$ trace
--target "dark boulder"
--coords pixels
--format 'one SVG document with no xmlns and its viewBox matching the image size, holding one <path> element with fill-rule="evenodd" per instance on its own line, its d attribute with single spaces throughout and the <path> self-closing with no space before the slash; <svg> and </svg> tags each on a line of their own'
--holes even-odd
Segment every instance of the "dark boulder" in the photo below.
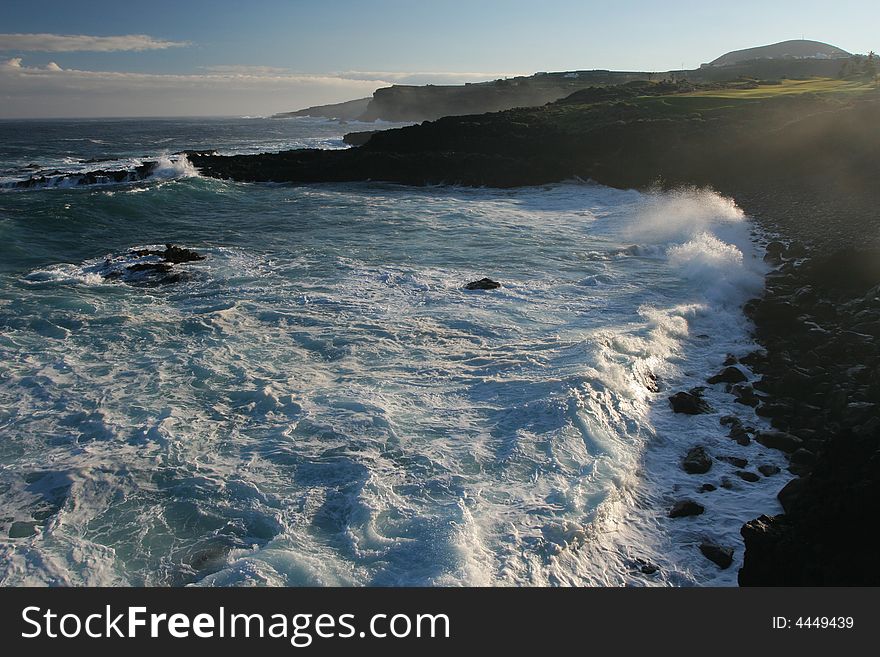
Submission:
<svg viewBox="0 0 880 657">
<path fill-rule="evenodd" d="M 772 449 L 777 449 L 787 453 L 792 453 L 802 446 L 803 441 L 795 435 L 779 431 L 771 431 L 769 432 L 761 432 L 757 434 L 756 439 L 760 444 Z"/>
<path fill-rule="evenodd" d="M 751 442 L 751 437 L 747 430 L 741 425 L 732 427 L 728 435 L 732 439 L 742 446 L 748 446 Z"/>
<path fill-rule="evenodd" d="M 467 290 L 493 290 L 501 287 L 501 284 L 488 278 L 483 278 L 479 280 L 467 283 L 463 288 Z"/>
<path fill-rule="evenodd" d="M 778 493 L 777 498 L 782 506 L 786 513 L 790 513 L 793 507 L 797 502 L 801 495 L 805 487 L 808 480 L 800 477 L 790 480 Z"/>
<path fill-rule="evenodd" d="M 674 518 L 685 517 L 699 515 L 703 513 L 705 509 L 702 505 L 692 500 L 682 500 L 675 503 L 669 512 L 667 517 Z"/>
<path fill-rule="evenodd" d="M 732 564 L 734 551 L 733 548 L 719 546 L 709 542 L 702 542 L 699 547 L 702 554 L 708 559 L 714 563 L 722 570 L 727 569 Z"/>
<path fill-rule="evenodd" d="M 739 367 L 729 366 L 716 375 L 709 378 L 707 382 L 711 384 L 724 383 L 740 383 L 747 380 L 746 376 Z"/>
<path fill-rule="evenodd" d="M 758 475 L 752 472 L 743 470 L 739 470 L 735 474 L 745 481 L 752 483 L 759 482 L 760 478 Z"/>
<path fill-rule="evenodd" d="M 710 413 L 714 410 L 702 397 L 700 393 L 695 390 L 688 392 L 679 392 L 669 398 L 671 406 L 674 412 L 692 415 Z"/>
<path fill-rule="evenodd" d="M 699 492 L 712 492 L 718 489 L 717 488 L 716 486 L 710 483 L 705 483 L 700 487 Z"/>
<path fill-rule="evenodd" d="M 778 474 L 781 470 L 778 466 L 766 464 L 761 464 L 757 469 L 763 476 L 768 477 Z"/>
<path fill-rule="evenodd" d="M 712 460 L 703 446 L 697 446 L 689 450 L 682 463 L 683 469 L 690 474 L 703 474 L 709 471 L 712 465 Z"/>
</svg>

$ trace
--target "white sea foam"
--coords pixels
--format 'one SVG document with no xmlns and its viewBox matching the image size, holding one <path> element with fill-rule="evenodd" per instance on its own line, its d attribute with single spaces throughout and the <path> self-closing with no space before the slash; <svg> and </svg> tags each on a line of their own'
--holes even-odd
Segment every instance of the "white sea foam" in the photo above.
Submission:
<svg viewBox="0 0 880 657">
<path fill-rule="evenodd" d="M 703 479 L 684 474 L 678 463 L 695 442 L 760 463 L 778 458 L 758 445 L 741 448 L 725 437 L 717 416 L 734 412 L 755 424 L 759 420 L 717 386 L 705 392 L 717 413 L 690 418 L 670 412 L 667 395 L 703 383 L 728 352 L 741 355 L 753 347 L 739 305 L 760 288 L 762 268 L 748 241 L 749 222 L 731 202 L 705 190 L 644 195 L 591 185 L 570 184 L 514 191 L 388 188 L 377 186 L 238 188 L 215 197 L 206 215 L 199 197 L 174 196 L 175 211 L 205 222 L 204 243 L 185 243 L 208 254 L 196 277 L 164 289 L 147 290 L 86 278 L 103 257 L 68 266 L 43 266 L 20 279 L 15 321 L 0 343 L 0 421 L 19 450 L 15 468 L 1 471 L 4 508 L 19 522 L 35 522 L 35 534 L 6 542 L 0 584 L 53 583 L 252 585 L 434 585 L 733 584 L 736 568 L 721 571 L 701 557 L 695 545 L 708 538 L 737 547 L 741 521 L 774 509 L 778 481 L 767 479 L 711 494 L 701 517 L 671 521 L 665 516 L 672 501 L 734 472 L 720 461 Z M 461 285 L 488 274 L 504 283 L 496 292 L 468 292 Z M 652 576 L 640 572 L 643 561 L 660 567 Z M 221 233 L 228 246 L 208 246 Z"/>
</svg>

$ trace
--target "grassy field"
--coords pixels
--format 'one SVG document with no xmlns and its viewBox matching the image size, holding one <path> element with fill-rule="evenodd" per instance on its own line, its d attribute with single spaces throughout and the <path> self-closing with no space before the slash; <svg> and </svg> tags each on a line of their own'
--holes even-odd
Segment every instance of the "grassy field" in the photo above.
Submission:
<svg viewBox="0 0 880 657">
<path fill-rule="evenodd" d="M 813 78 L 805 80 L 783 80 L 778 84 L 765 84 L 753 89 L 723 89 L 698 91 L 682 94 L 684 96 L 709 98 L 758 99 L 770 98 L 782 95 L 809 93 L 823 93 L 846 94 L 862 93 L 877 88 L 877 82 L 862 80 L 847 80 L 828 78 Z"/>
<path fill-rule="evenodd" d="M 729 88 L 709 89 L 659 96 L 644 96 L 635 101 L 638 106 L 652 115 L 680 116 L 687 114 L 704 114 L 715 115 L 726 112 L 758 107 L 765 101 L 786 97 L 811 94 L 830 99 L 845 101 L 858 95 L 878 90 L 877 82 L 861 80 L 844 80 L 828 78 L 813 78 L 805 80 L 784 80 L 777 84 L 763 84 L 755 88 Z"/>
</svg>

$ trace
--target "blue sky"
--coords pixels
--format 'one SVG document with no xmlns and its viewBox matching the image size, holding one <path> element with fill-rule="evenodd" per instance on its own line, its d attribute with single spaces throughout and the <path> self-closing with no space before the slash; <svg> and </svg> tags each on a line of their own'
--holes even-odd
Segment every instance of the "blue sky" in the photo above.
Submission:
<svg viewBox="0 0 880 657">
<path fill-rule="evenodd" d="M 538 71 L 604 68 L 623 70 L 663 70 L 696 66 L 730 50 L 806 36 L 858 53 L 880 48 L 880 2 L 738 1 L 725 4 L 679 0 L 598 2 L 566 0 L 372 1 L 227 0 L 152 0 L 148 3 L 87 1 L 73 2 L 4 0 L 0 28 L 0 95 L 2 116 L 144 114 L 260 114 L 367 95 L 375 88 L 396 82 L 463 82 Z M 108 41 L 105 37 L 127 37 L 144 34 L 148 39 Z M 79 37 L 62 41 L 52 35 Z"/>
</svg>

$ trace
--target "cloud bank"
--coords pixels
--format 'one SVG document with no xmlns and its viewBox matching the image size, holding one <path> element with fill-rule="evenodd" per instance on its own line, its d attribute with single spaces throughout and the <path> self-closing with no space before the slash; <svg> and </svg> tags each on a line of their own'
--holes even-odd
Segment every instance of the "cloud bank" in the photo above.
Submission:
<svg viewBox="0 0 880 657">
<path fill-rule="evenodd" d="M 156 116 L 267 115 L 316 105 L 340 102 L 371 95 L 376 89 L 394 84 L 453 84 L 494 79 L 505 75 L 496 73 L 456 73 L 350 72 L 322 75 L 298 74 L 282 68 L 262 66 L 211 66 L 196 74 L 161 74 L 65 69 L 54 61 L 42 66 L 28 66 L 20 56 L 0 62 L 0 118 L 17 118 Z"/>
<path fill-rule="evenodd" d="M 45 33 L 28 34 L 0 33 L 0 51 L 59 52 L 75 52 L 79 51 L 102 52 L 137 51 L 158 50 L 192 45 L 188 42 L 178 42 L 159 39 L 146 35 L 97 36 L 83 35 L 65 35 Z"/>
<path fill-rule="evenodd" d="M 374 90 L 390 83 L 382 80 L 357 80 L 328 75 L 305 75 L 286 72 L 270 72 L 250 67 L 224 67 L 220 70 L 197 74 L 154 74 L 66 69 L 53 62 L 45 66 L 29 66 L 17 57 L 0 62 L 0 117 L 15 118 L 154 116 L 264 115 L 320 104 L 339 102 L 371 95 Z"/>
</svg>

